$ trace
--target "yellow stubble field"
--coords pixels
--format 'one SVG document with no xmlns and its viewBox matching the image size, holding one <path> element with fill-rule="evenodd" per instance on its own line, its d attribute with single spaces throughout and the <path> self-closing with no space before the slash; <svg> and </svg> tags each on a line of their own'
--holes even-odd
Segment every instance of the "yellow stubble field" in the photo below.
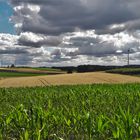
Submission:
<svg viewBox="0 0 140 140">
<path fill-rule="evenodd" d="M 1 79 L 0 82 L 0 87 L 29 87 L 42 86 L 59 85 L 68 85 L 85 84 L 103 83 L 138 83 L 140 82 L 140 78 L 138 77 L 124 75 L 118 74 L 113 74 L 102 72 L 92 72 L 88 73 L 79 73 L 67 74 L 51 75 L 43 76 L 27 77 L 9 78 Z"/>
</svg>

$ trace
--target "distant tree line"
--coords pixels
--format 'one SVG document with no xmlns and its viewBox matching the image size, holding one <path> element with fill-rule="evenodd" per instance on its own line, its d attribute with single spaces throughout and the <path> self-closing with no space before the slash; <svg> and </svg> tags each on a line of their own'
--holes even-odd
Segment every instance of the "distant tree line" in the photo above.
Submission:
<svg viewBox="0 0 140 140">
<path fill-rule="evenodd" d="M 66 66 L 62 67 L 51 67 L 55 69 L 61 69 L 59 70 L 66 71 L 68 73 L 78 72 L 77 71 L 77 67 L 71 66 Z"/>
</svg>

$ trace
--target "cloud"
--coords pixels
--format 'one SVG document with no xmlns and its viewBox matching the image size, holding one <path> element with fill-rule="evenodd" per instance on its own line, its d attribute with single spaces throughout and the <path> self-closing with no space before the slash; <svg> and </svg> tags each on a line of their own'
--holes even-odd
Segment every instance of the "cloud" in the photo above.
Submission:
<svg viewBox="0 0 140 140">
<path fill-rule="evenodd" d="M 21 33 L 18 40 L 18 44 L 28 46 L 36 47 L 40 47 L 44 45 L 47 46 L 58 46 L 61 42 L 61 37 L 51 36 L 45 36 L 40 34 L 36 34 L 31 32 L 23 32 L 25 33 Z"/>
<path fill-rule="evenodd" d="M 46 0 L 24 0 L 26 1 L 21 0 L 19 1 L 15 0 L 11 0 L 11 3 L 14 7 L 15 12 L 12 18 L 12 20 L 16 23 L 16 27 L 22 32 L 31 32 L 50 35 L 56 35 L 68 32 L 73 32 L 77 28 L 81 29 L 86 30 L 94 29 L 98 34 L 99 31 L 100 35 L 102 32 L 109 33 L 114 33 L 119 32 L 123 30 L 127 30 L 139 28 L 139 23 L 140 17 L 139 8 L 140 4 L 138 0 L 132 0 L 134 1 L 126 0 L 120 0 L 116 2 L 116 0 L 106 0 L 106 2 L 103 0 L 50 0 L 44 1 Z M 115 29 L 109 28 L 114 25 L 114 24 L 118 25 Z M 120 23 L 124 25 L 124 27 L 119 27 Z"/>
<path fill-rule="evenodd" d="M 33 52 L 32 53 L 32 48 L 27 46 L 22 46 L 18 44 L 18 42 L 19 36 L 15 35 L 7 34 L 0 34 L 0 59 L 2 63 L 2 65 L 9 65 L 16 62 L 16 64 L 21 65 L 25 64 L 28 65 L 31 61 L 32 63 L 33 58 L 38 55 L 42 55 L 42 54 L 37 52 L 37 50 Z M 34 54 L 34 55 L 31 54 L 35 53 Z"/>
<path fill-rule="evenodd" d="M 1 33 L 0 36 L 0 46 L 1 44 L 0 50 L 0 54 L 23 54 L 27 53 L 28 48 L 26 46 L 22 46 L 18 45 L 18 42 L 19 36 L 16 35 L 6 34 Z"/>
<path fill-rule="evenodd" d="M 140 45 L 140 40 L 134 36 L 130 35 L 126 32 L 123 32 L 112 35 L 110 34 L 102 35 L 98 35 L 94 32 L 96 31 L 89 31 L 85 32 L 80 32 L 82 33 L 74 32 L 76 33 L 68 36 L 70 37 L 65 37 L 64 42 L 63 40 L 64 45 L 66 41 L 66 43 L 67 48 L 68 46 L 77 48 L 76 53 L 77 51 L 76 55 L 92 55 L 98 57 L 106 56 L 111 55 L 121 55 L 116 53 L 119 51 L 117 50 L 121 51 L 122 54 L 126 54 L 128 53 L 128 49 L 131 49 L 131 53 L 135 53 L 140 51 L 139 47 Z"/>
<path fill-rule="evenodd" d="M 90 31 L 79 31 L 71 33 L 68 33 L 60 37 L 60 36 L 57 37 L 55 36 L 48 37 L 41 34 L 29 33 L 21 33 L 20 36 L 4 34 L 0 34 L 0 39 L 1 47 L 0 49 L 1 57 L 4 61 L 5 58 L 5 64 L 13 63 L 16 59 L 16 65 L 43 66 L 53 66 L 68 65 L 91 64 L 100 64 L 112 65 L 116 64 L 119 65 L 126 64 L 128 49 L 130 49 L 130 62 L 134 64 L 139 64 L 140 44 L 140 33 L 136 32 L 132 34 L 128 34 L 128 32 L 123 32 L 114 34 L 114 35 L 110 34 L 106 34 L 100 35 L 96 34 L 94 30 Z M 59 43 L 55 43 L 51 40 L 57 40 L 57 38 Z M 53 43 L 48 44 L 49 41 Z"/>
<path fill-rule="evenodd" d="M 20 35 L 21 36 L 6 34 L 0 34 L 0 54 L 1 54 L 0 58 L 1 64 L 2 66 L 14 64 L 19 65 L 36 66 L 40 66 L 48 64 L 50 67 L 50 64 L 69 61 L 71 60 L 71 57 L 65 55 L 66 51 L 62 50 L 62 53 L 60 47 L 53 47 L 50 45 L 56 45 L 55 40 L 57 40 L 56 37 L 49 37 L 45 38 L 44 36 L 40 35 L 36 36 L 38 35 L 31 33 L 24 33 Z M 23 44 L 19 43 L 21 40 L 21 38 L 24 42 Z M 36 43 L 40 46 L 36 47 Z M 36 41 L 35 43 L 34 41 L 35 39 Z M 50 42 L 53 41 L 54 39 L 54 42 Z M 33 46 L 34 44 L 35 46 Z M 49 48 L 50 47 L 52 48 Z"/>
<path fill-rule="evenodd" d="M 120 1 L 112 0 L 106 0 L 104 3 L 104 0 L 18 0 L 8 0 L 14 9 L 13 15 L 10 19 L 11 22 L 13 22 L 17 32 L 17 35 L 4 34 L 0 34 L 0 53 L 3 58 L 8 61 L 9 60 L 13 61 L 16 59 L 17 64 L 39 66 L 41 65 L 46 66 L 70 65 L 89 64 L 127 64 L 126 60 L 128 51 L 130 48 L 130 62 L 134 64 L 140 64 L 140 58 L 139 56 L 140 52 L 140 15 L 139 10 L 140 4 L 139 0 L 118 0 Z"/>
</svg>

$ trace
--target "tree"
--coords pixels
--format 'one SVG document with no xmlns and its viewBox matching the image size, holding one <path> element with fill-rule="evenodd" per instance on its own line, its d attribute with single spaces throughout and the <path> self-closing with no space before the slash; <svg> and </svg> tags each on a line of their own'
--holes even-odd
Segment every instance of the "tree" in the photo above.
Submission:
<svg viewBox="0 0 140 140">
<path fill-rule="evenodd" d="M 11 64 L 11 68 L 15 68 L 15 65 L 13 64 Z"/>
</svg>

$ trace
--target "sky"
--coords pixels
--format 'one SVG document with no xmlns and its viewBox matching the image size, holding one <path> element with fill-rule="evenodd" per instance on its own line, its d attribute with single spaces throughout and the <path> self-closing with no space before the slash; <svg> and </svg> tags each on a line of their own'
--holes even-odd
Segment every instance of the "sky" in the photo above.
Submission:
<svg viewBox="0 0 140 140">
<path fill-rule="evenodd" d="M 0 1 L 0 33 L 7 33 L 14 34 L 15 33 L 14 28 L 12 23 L 10 22 L 9 21 L 10 16 L 12 16 L 13 12 L 12 7 L 9 6 L 11 5 L 8 5 L 6 1 Z"/>
<path fill-rule="evenodd" d="M 16 65 L 31 66 L 74 66 L 86 64 L 99 65 L 127 65 L 127 53 L 130 48 L 130 64 L 140 64 L 140 9 L 139 11 L 140 4 L 139 0 L 70 0 L 0 0 L 0 53 L 1 65 L 9 65 L 16 62 Z"/>
</svg>

